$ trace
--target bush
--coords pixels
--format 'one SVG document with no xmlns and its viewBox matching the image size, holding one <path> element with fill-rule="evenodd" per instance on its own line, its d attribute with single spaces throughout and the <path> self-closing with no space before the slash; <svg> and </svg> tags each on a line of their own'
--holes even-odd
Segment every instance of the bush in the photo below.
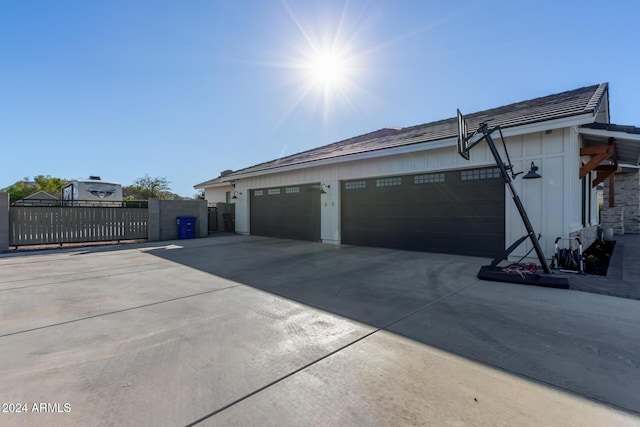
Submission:
<svg viewBox="0 0 640 427">
<path fill-rule="evenodd" d="M 597 240 L 583 252 L 583 256 L 585 263 L 585 273 L 596 275 L 606 276 L 610 262 L 615 246 L 615 241 Z"/>
</svg>

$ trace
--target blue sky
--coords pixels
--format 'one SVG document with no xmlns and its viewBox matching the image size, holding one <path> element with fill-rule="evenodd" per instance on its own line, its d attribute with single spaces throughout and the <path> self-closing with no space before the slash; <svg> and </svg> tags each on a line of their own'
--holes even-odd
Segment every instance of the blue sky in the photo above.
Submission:
<svg viewBox="0 0 640 427">
<path fill-rule="evenodd" d="M 467 113 L 607 81 L 610 85 L 612 122 L 640 126 L 639 35 L 637 28 L 640 3 L 617 0 L 605 1 L 411 1 L 405 0 L 301 1 L 293 0 L 125 1 L 5 0 L 0 3 L 0 188 L 40 173 L 70 179 L 95 175 L 127 185 L 145 174 L 169 179 L 173 191 L 184 196 L 195 195 L 194 184 L 216 177 L 224 169 L 235 170 L 389 126 L 406 127 L 455 116 L 456 107 Z M 311 73 L 314 62 L 331 51 L 341 67 L 325 80 Z"/>
</svg>

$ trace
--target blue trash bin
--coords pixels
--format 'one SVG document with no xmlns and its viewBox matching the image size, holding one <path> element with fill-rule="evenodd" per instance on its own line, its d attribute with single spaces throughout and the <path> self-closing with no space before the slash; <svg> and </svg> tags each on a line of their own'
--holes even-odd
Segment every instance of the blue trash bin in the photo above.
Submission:
<svg viewBox="0 0 640 427">
<path fill-rule="evenodd" d="M 177 216 L 178 235 L 179 239 L 193 239 L 195 236 L 195 229 L 196 217 L 190 216 Z"/>
</svg>

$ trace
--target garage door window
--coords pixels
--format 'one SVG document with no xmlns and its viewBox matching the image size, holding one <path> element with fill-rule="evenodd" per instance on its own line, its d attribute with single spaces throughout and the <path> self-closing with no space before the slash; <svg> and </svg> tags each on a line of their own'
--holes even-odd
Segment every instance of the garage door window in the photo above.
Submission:
<svg viewBox="0 0 640 427">
<path fill-rule="evenodd" d="M 376 186 L 379 187 L 398 186 L 402 185 L 402 178 L 400 177 L 390 177 L 392 178 L 387 178 L 377 179 L 376 182 Z"/>
<path fill-rule="evenodd" d="M 268 195 L 276 195 L 280 194 L 280 189 L 278 188 L 274 189 L 268 189 Z"/>
<path fill-rule="evenodd" d="M 345 190 L 359 189 L 363 189 L 366 188 L 366 181 L 362 180 L 363 181 L 354 181 L 346 182 L 345 185 Z"/>
<path fill-rule="evenodd" d="M 436 183 L 445 182 L 445 174 L 443 173 L 434 173 L 430 174 L 418 175 L 414 176 L 414 184 L 423 184 Z"/>
<path fill-rule="evenodd" d="M 255 190 L 254 192 L 254 196 L 263 196 L 263 190 Z"/>
<path fill-rule="evenodd" d="M 461 181 L 470 180 L 489 179 L 500 178 L 500 168 L 485 168 L 483 169 L 467 170 L 461 171 Z"/>
<path fill-rule="evenodd" d="M 300 188 L 298 187 L 289 187 L 285 189 L 285 193 L 289 194 L 294 193 L 298 193 L 300 192 Z"/>
</svg>

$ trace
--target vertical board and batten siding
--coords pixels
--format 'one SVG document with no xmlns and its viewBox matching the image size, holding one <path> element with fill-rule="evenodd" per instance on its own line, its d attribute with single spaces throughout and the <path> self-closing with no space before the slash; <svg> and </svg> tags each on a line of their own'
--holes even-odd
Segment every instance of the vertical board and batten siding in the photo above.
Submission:
<svg viewBox="0 0 640 427">
<path fill-rule="evenodd" d="M 10 245 L 15 246 L 42 244 L 76 243 L 136 239 L 147 239 L 148 212 L 146 208 L 94 207 L 11 207 L 9 224 L 10 228 Z"/>
<path fill-rule="evenodd" d="M 532 160 L 538 166 L 542 180 L 523 180 L 520 174 L 514 181 L 514 185 L 524 204 L 536 232 L 543 234 L 541 244 L 544 252 L 549 259 L 553 254 L 555 237 L 565 236 L 581 227 L 580 182 L 578 178 L 579 168 L 579 136 L 573 128 L 564 128 L 546 132 L 537 132 L 505 138 L 515 172 L 528 172 Z M 468 169 L 496 165 L 486 143 L 481 143 L 470 152 L 471 159 L 467 161 L 457 154 L 456 147 L 448 147 L 363 160 L 358 160 L 240 179 L 236 183 L 236 190 L 245 191 L 250 189 L 319 182 L 328 184 L 332 187 L 321 198 L 321 228 L 322 240 L 340 243 L 340 181 L 440 171 Z M 507 191 L 505 195 L 505 247 L 527 233 L 522 220 L 511 198 L 511 194 Z M 250 219 L 249 198 L 243 197 L 238 199 L 236 208 L 236 231 L 243 234 L 250 234 Z M 527 241 L 513 253 L 514 258 L 522 256 L 531 248 Z M 494 140 L 505 162 L 506 158 L 500 139 Z"/>
<path fill-rule="evenodd" d="M 579 170 L 579 148 L 578 135 L 570 127 L 546 132 L 540 132 L 511 137 L 507 139 L 509 152 L 514 164 L 514 170 L 528 172 L 532 161 L 538 166 L 541 179 L 523 180 L 520 174 L 513 182 L 536 232 L 542 235 L 540 242 L 544 253 L 549 260 L 554 253 L 554 242 L 557 237 L 568 237 L 570 232 L 580 228 L 580 182 L 578 178 Z M 507 193 L 505 206 L 506 212 L 506 245 L 527 234 L 514 202 L 510 201 L 511 195 Z M 512 253 L 513 258 L 523 256 L 532 249 L 531 241 L 527 240 Z"/>
</svg>

